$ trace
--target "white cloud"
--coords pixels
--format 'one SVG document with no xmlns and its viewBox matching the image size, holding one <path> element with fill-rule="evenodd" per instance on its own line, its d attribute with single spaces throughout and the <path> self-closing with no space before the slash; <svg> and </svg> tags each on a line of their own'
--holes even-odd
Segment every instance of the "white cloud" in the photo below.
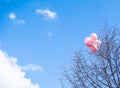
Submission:
<svg viewBox="0 0 120 88">
<path fill-rule="evenodd" d="M 52 32 L 50 30 L 48 33 L 48 37 L 51 37 L 52 36 Z"/>
<path fill-rule="evenodd" d="M 1 50 L 0 51 L 0 88 L 40 88 L 38 83 L 34 84 L 31 82 L 31 79 L 25 78 L 25 72 L 23 72 L 20 68 L 20 67 L 17 63 L 17 58 L 10 56 L 6 53 Z"/>
<path fill-rule="evenodd" d="M 29 70 L 36 71 L 40 71 L 41 72 L 42 71 L 42 67 L 41 67 L 38 65 L 28 64 L 30 65 L 22 66 L 21 69 L 24 70 Z"/>
<path fill-rule="evenodd" d="M 57 15 L 57 13 L 53 11 L 47 10 L 49 9 L 44 10 L 40 9 L 36 9 L 36 14 L 40 14 L 45 16 L 46 17 L 51 19 L 55 19 Z"/>
<path fill-rule="evenodd" d="M 9 16 L 9 18 L 18 24 L 25 24 L 25 20 L 21 19 L 17 19 L 17 15 L 16 17 L 15 13 L 10 13 Z"/>
<path fill-rule="evenodd" d="M 10 13 L 9 16 L 9 17 L 11 20 L 15 20 L 16 19 L 16 15 L 14 13 Z"/>
<path fill-rule="evenodd" d="M 20 24 L 25 24 L 25 20 L 21 19 L 23 20 L 17 20 L 17 23 Z"/>
</svg>

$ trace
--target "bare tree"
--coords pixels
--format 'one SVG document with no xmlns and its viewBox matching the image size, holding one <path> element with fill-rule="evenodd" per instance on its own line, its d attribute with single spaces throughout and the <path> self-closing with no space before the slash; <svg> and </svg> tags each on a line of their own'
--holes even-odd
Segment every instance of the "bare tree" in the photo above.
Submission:
<svg viewBox="0 0 120 88">
<path fill-rule="evenodd" d="M 64 82 L 64 87 L 64 88 L 68 88 L 66 87 L 67 86 L 69 82 L 71 88 L 120 88 L 120 30 L 118 28 L 114 27 L 113 28 L 107 29 L 100 38 L 102 42 L 102 44 L 99 48 L 97 52 L 97 53 L 94 54 L 89 52 L 90 53 L 81 52 L 82 50 L 78 52 L 76 52 L 73 58 L 73 63 L 71 67 L 69 69 L 65 70 L 64 75 L 65 81 L 62 81 L 62 86 Z"/>
</svg>

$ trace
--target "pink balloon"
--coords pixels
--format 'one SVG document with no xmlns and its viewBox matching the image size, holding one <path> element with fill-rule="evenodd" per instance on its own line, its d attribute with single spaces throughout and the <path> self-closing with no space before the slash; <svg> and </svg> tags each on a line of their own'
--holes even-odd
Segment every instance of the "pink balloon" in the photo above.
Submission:
<svg viewBox="0 0 120 88">
<path fill-rule="evenodd" d="M 88 37 L 86 37 L 84 42 L 86 43 L 87 42 L 92 40 Z"/>
<path fill-rule="evenodd" d="M 102 44 L 101 41 L 97 39 L 97 34 L 96 33 L 92 33 L 90 36 L 90 37 L 85 38 L 84 43 L 85 41 L 86 46 L 90 48 L 93 53 L 96 53 L 98 49 L 98 47 Z"/>
<path fill-rule="evenodd" d="M 96 53 L 97 51 L 97 49 L 93 48 L 91 49 L 93 53 Z"/>
<path fill-rule="evenodd" d="M 90 36 L 91 40 L 96 40 L 97 38 L 97 34 L 96 33 L 92 33 Z"/>
<path fill-rule="evenodd" d="M 97 49 L 94 47 L 92 47 L 91 50 L 94 54 L 95 53 L 97 52 Z"/>
<path fill-rule="evenodd" d="M 102 43 L 99 39 L 98 41 L 98 45 L 99 47 Z"/>
<path fill-rule="evenodd" d="M 98 49 L 98 46 L 94 44 L 93 43 L 93 47 L 96 49 Z"/>
<path fill-rule="evenodd" d="M 85 42 L 86 46 L 91 47 L 93 42 L 91 40 L 88 36 L 86 39 L 85 37 Z"/>
<path fill-rule="evenodd" d="M 101 41 L 99 40 L 95 40 L 94 44 L 98 47 L 101 45 Z"/>
</svg>

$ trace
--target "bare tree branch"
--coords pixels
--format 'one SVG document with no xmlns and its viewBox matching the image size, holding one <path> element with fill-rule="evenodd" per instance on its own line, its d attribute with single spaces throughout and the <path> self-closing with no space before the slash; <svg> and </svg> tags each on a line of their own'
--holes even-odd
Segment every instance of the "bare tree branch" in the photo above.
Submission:
<svg viewBox="0 0 120 88">
<path fill-rule="evenodd" d="M 74 59 L 73 60 L 73 64 L 70 68 L 69 70 L 65 70 L 64 75 L 64 77 L 67 79 L 64 81 L 68 81 L 69 84 L 71 84 L 71 88 L 120 88 L 120 31 L 117 27 L 113 27 L 111 28 L 105 27 L 107 28 L 103 35 L 101 35 L 100 39 L 102 40 L 102 44 L 99 48 L 97 53 L 96 54 L 90 53 L 90 56 L 87 57 L 85 56 L 89 54 L 82 54 L 84 53 L 80 51 L 75 53 Z"/>
</svg>

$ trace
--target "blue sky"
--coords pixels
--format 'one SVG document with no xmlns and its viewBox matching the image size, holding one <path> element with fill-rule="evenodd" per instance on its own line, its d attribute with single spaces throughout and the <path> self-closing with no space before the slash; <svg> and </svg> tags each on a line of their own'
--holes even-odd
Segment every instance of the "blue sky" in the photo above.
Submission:
<svg viewBox="0 0 120 88">
<path fill-rule="evenodd" d="M 62 66 L 65 66 L 69 63 L 74 52 L 81 48 L 86 48 L 84 44 L 84 38 L 88 36 L 93 32 L 99 33 L 103 28 L 106 18 L 110 24 L 119 26 L 120 22 L 120 1 L 118 0 L 63 0 L 0 0 L 0 48 L 6 52 L 11 56 L 12 56 L 16 57 L 18 61 L 17 64 L 24 66 L 31 64 L 40 66 L 42 69 L 42 71 L 33 71 L 29 70 L 25 71 L 27 79 L 28 78 L 30 78 L 33 83 L 38 83 L 40 86 L 40 88 L 61 88 L 59 81 L 63 71 L 62 70 Z"/>
</svg>

